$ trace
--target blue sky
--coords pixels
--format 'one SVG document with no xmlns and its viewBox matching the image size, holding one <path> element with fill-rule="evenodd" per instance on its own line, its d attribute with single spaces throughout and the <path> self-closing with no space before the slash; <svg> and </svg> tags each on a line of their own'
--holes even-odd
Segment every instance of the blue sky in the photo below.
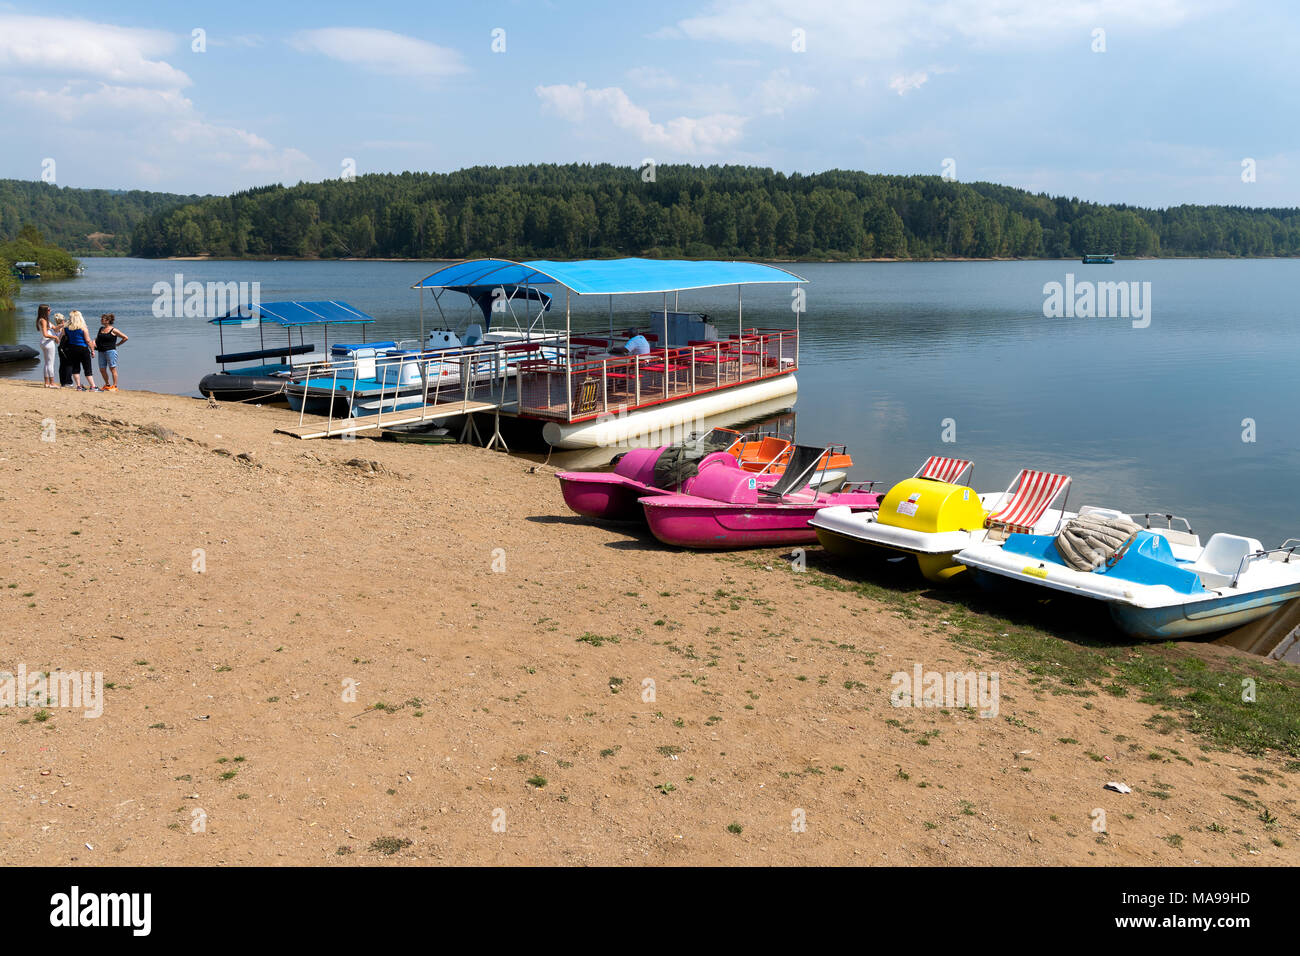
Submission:
<svg viewBox="0 0 1300 956">
<path fill-rule="evenodd" d="M 0 150 L 0 176 L 36 180 L 50 158 L 59 185 L 222 193 L 258 185 L 337 177 L 351 158 L 358 172 L 455 169 L 470 165 L 586 161 L 638 166 L 642 161 L 752 164 L 805 173 L 837 167 L 907 174 L 953 172 L 960 181 L 982 180 L 1102 201 L 1161 206 L 1185 202 L 1296 206 L 1300 17 L 1285 4 L 1190 0 L 948 0 L 920 3 L 849 0 L 702 0 L 696 3 L 251 3 L 51 3 L 35 6 L 0 3 L 0 92 L 6 135 Z M 1243 183 L 1242 162 L 1254 160 L 1255 181 Z M 193 50 L 195 29 L 202 29 L 206 50 Z"/>
</svg>

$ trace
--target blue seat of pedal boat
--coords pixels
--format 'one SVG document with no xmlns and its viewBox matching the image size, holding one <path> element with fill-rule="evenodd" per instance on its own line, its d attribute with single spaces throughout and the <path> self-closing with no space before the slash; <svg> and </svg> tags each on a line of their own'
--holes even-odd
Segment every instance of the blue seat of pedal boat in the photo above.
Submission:
<svg viewBox="0 0 1300 956">
<path fill-rule="evenodd" d="M 1161 535 L 1144 530 L 1139 532 L 1123 556 L 1111 566 L 1104 565 L 1091 573 L 1104 575 L 1139 585 L 1166 585 L 1176 592 L 1192 595 L 1201 593 L 1206 589 L 1194 565 L 1176 559 L 1168 541 Z M 1029 558 L 1064 568 L 1068 567 L 1057 550 L 1054 535 L 1010 534 L 1003 544 L 1003 552 L 1023 555 Z"/>
</svg>

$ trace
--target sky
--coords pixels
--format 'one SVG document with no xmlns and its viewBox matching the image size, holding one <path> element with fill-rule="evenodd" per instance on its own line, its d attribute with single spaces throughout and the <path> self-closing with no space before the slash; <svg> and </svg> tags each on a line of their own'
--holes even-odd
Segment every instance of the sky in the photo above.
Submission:
<svg viewBox="0 0 1300 956">
<path fill-rule="evenodd" d="M 253 2 L 127 3 L 108 0 L 14 5 L 0 1 L 0 178 L 48 179 L 66 186 L 214 193 L 357 174 L 543 162 L 750 164 L 803 174 L 837 168 L 901 174 L 938 174 L 1099 201 L 1158 207 L 1187 203 L 1294 207 L 1299 201 L 1300 5 L 1224 0 L 890 0 L 700 0 L 696 2 Z"/>
</svg>

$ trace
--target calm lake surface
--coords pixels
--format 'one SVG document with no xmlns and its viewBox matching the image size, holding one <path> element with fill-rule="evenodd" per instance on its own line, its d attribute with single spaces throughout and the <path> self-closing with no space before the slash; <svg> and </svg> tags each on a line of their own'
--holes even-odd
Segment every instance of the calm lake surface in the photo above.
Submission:
<svg viewBox="0 0 1300 956">
<path fill-rule="evenodd" d="M 809 279 L 796 410 L 798 438 L 806 442 L 847 442 L 857 462 L 854 478 L 894 481 L 911 474 L 930 453 L 973 459 L 978 490 L 1004 489 L 1022 466 L 1062 471 L 1075 478 L 1070 503 L 1173 512 L 1188 517 L 1203 539 L 1218 529 L 1248 534 L 1271 546 L 1300 531 L 1297 495 L 1300 455 L 1295 379 L 1300 347 L 1295 301 L 1300 260 L 1162 260 L 1087 267 L 1078 262 L 797 264 L 789 268 Z M 82 278 L 26 285 L 17 312 L 0 313 L 0 343 L 36 343 L 33 319 L 39 301 L 62 313 L 79 307 L 93 330 L 100 312 L 112 311 L 131 340 L 121 351 L 122 386 L 193 395 L 218 350 L 215 328 L 199 318 L 154 318 L 152 289 L 156 281 L 259 281 L 262 300 L 340 298 L 377 317 L 366 339 L 415 338 L 420 334 L 419 294 L 408 287 L 437 268 L 437 264 L 373 262 L 180 262 L 90 258 Z M 1065 281 L 1068 272 L 1079 282 L 1150 282 L 1150 325 L 1138 329 L 1129 318 L 1044 318 L 1044 283 Z M 745 291 L 745 325 L 785 325 L 793 321 L 788 290 L 753 286 Z M 724 334 L 736 324 L 735 288 L 682 294 L 679 307 L 711 314 Z M 641 323 L 662 297 L 645 295 L 615 305 L 615 328 Z M 575 328 L 605 328 L 607 302 L 574 300 Z M 257 348 L 257 330 L 227 330 L 226 350 Z M 448 293 L 447 318 L 461 329 L 471 314 L 463 297 Z M 39 379 L 38 365 L 0 365 L 0 375 Z M 564 328 L 562 295 L 547 318 L 551 328 Z M 425 327 L 444 324 L 426 293 Z M 1246 418 L 1254 421 L 1254 442 L 1242 441 Z M 946 419 L 956 442 L 943 442 Z"/>
</svg>

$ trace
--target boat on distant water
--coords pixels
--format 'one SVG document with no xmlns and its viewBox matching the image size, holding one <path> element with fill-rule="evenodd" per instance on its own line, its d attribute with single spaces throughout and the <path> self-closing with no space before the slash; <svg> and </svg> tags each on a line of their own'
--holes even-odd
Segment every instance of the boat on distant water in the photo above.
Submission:
<svg viewBox="0 0 1300 956">
<path fill-rule="evenodd" d="M 15 262 L 11 270 L 11 275 L 23 281 L 28 281 L 41 279 L 38 263 L 33 261 L 25 261 L 23 262 Z"/>
<path fill-rule="evenodd" d="M 329 328 L 336 326 L 361 328 L 363 342 L 362 346 L 342 346 L 342 356 L 358 348 L 376 350 L 397 348 L 397 342 L 364 342 L 364 326 L 374 323 L 375 319 L 345 302 L 330 300 L 269 302 L 251 308 L 242 306 L 209 321 L 218 327 L 221 352 L 214 359 L 222 368 L 203 377 L 199 384 L 200 394 L 221 400 L 254 403 L 284 401 L 286 385 L 306 374 L 308 366 L 330 362 Z M 251 350 L 225 353 L 224 334 L 227 327 L 257 328 L 260 348 Z M 264 338 L 267 327 L 283 329 L 286 335 L 286 343 L 268 346 Z M 306 329 L 318 329 L 325 335 L 324 351 L 317 351 L 316 344 L 304 342 Z M 292 340 L 295 329 L 298 333 L 298 344 Z M 228 370 L 229 363 L 237 367 Z"/>
<path fill-rule="evenodd" d="M 1116 624 L 1128 635 L 1146 639 L 1181 639 L 1237 627 L 1273 614 L 1284 604 L 1300 597 L 1300 539 L 1289 539 L 1276 549 L 1265 549 L 1258 540 L 1233 534 L 1214 533 L 1204 547 L 1185 520 L 1166 514 L 1167 527 L 1150 527 L 1151 515 L 1129 515 L 1113 510 L 1085 507 L 1056 534 L 1012 534 L 997 547 L 974 543 L 956 556 L 985 587 L 1016 582 L 1105 602 Z M 1146 517 L 1145 529 L 1130 519 L 1134 517 Z M 1179 520 L 1185 529 L 1172 527 Z"/>
<path fill-rule="evenodd" d="M 832 449 L 796 444 L 783 473 L 775 483 L 762 482 L 759 477 L 738 468 L 715 467 L 702 470 L 692 484 L 682 492 L 640 499 L 651 533 L 664 544 L 693 549 L 731 549 L 752 547 L 793 546 L 815 543 L 816 533 L 808 523 L 821 509 L 836 507 L 850 513 L 875 512 L 883 496 L 872 491 L 875 481 L 845 486 L 843 490 L 828 494 L 814 488 L 817 473 L 830 458 Z"/>
<path fill-rule="evenodd" d="M 1115 259 L 1113 254 L 1083 254 L 1082 261 L 1083 264 L 1113 264 Z"/>
</svg>

